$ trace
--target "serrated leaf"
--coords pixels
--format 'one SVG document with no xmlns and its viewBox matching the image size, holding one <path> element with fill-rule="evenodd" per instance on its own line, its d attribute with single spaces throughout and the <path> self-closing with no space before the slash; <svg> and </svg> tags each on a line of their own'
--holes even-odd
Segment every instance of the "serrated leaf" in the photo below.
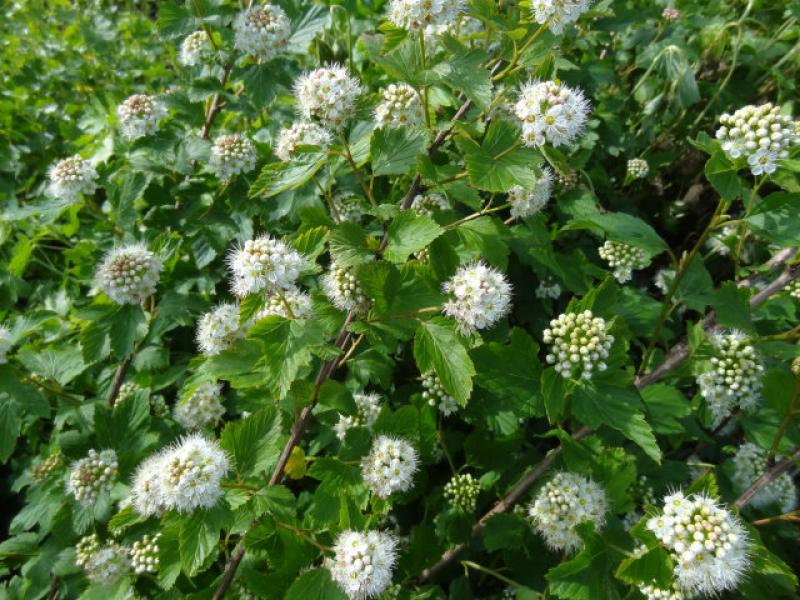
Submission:
<svg viewBox="0 0 800 600">
<path fill-rule="evenodd" d="M 313 569 L 302 574 L 294 581 L 287 591 L 285 596 L 285 600 L 348 600 L 348 598 L 335 583 L 331 580 L 329 571 L 326 569 Z"/>
<path fill-rule="evenodd" d="M 376 176 L 385 175 L 401 175 L 407 173 L 416 162 L 418 156 L 425 152 L 428 137 L 424 130 L 411 127 L 396 127 L 388 126 L 373 130 L 370 142 L 370 149 L 373 171 Z"/>
<path fill-rule="evenodd" d="M 269 472 L 279 456 L 282 446 L 283 435 L 280 426 L 280 421 L 276 417 L 276 410 L 272 407 L 268 407 L 255 412 L 244 419 L 227 423 L 220 436 L 220 443 L 233 459 L 234 466 L 237 472 L 244 477 L 257 475 L 264 471 Z"/>
<path fill-rule="evenodd" d="M 414 347 L 414 356 L 421 373 L 433 370 L 437 374 L 445 390 L 454 397 L 460 406 L 466 406 L 472 391 L 472 378 L 475 374 L 475 368 L 463 345 L 450 324 L 440 319 L 421 322 L 415 336 Z"/>
<path fill-rule="evenodd" d="M 638 217 L 625 213 L 595 213 L 582 218 L 570 221 L 562 230 L 567 231 L 579 229 L 601 229 L 610 240 L 625 242 L 640 248 L 646 252 L 650 258 L 656 256 L 667 249 L 667 244 L 650 225 Z"/>
<path fill-rule="evenodd" d="M 624 559 L 616 570 L 616 576 L 630 585 L 653 585 L 661 589 L 670 589 L 673 581 L 673 564 L 669 554 L 662 547 L 655 547 L 643 553 Z"/>
<path fill-rule="evenodd" d="M 491 192 L 508 192 L 513 186 L 518 185 L 530 189 L 534 186 L 537 178 L 534 167 L 541 162 L 541 156 L 530 149 L 519 147 L 519 133 L 513 124 L 504 119 L 493 120 L 480 146 L 469 147 L 464 151 L 467 170 L 471 184 L 478 189 Z"/>
<path fill-rule="evenodd" d="M 359 225 L 349 222 L 345 222 L 338 225 L 331 234 L 329 243 L 331 255 L 338 266 L 349 267 L 371 261 L 374 256 L 373 250 L 370 246 L 365 232 Z"/>
<path fill-rule="evenodd" d="M 426 247 L 438 237 L 444 233 L 444 229 L 426 215 L 416 215 L 412 210 L 407 210 L 400 213 L 389 225 L 387 233 L 388 244 L 384 252 L 384 258 L 390 262 L 399 263 L 405 262 L 409 255 Z"/>
<path fill-rule="evenodd" d="M 250 198 L 261 197 L 268 198 L 289 190 L 297 189 L 311 179 L 327 160 L 327 154 L 319 152 L 299 153 L 292 161 L 269 163 L 264 166 L 256 179 L 250 187 L 248 194 Z"/>
</svg>

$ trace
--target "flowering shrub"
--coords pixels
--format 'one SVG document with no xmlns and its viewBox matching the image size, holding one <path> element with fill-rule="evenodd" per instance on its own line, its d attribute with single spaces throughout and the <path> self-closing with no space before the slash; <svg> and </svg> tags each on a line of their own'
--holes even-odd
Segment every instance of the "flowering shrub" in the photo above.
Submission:
<svg viewBox="0 0 800 600">
<path fill-rule="evenodd" d="M 740 598 L 796 598 L 800 383 L 800 265 L 800 122 L 796 118 L 799 16 L 795 2 L 637 0 L 392 0 L 381 2 L 182 0 L 142 2 L 20 0 L 2 5 L 0 75 L 0 460 L 4 464 L 1 598 L 239 598 L 345 600 Z"/>
</svg>

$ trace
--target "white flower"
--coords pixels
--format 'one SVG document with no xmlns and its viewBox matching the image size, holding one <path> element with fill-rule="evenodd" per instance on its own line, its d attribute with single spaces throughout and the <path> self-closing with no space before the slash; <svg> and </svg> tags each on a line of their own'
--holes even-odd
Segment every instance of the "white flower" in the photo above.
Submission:
<svg viewBox="0 0 800 600">
<path fill-rule="evenodd" d="M 331 217 L 337 223 L 348 222 L 359 223 L 365 213 L 364 208 L 364 204 L 361 197 L 351 192 L 343 191 L 334 196 L 331 200 Z"/>
<path fill-rule="evenodd" d="M 668 517 L 664 523 L 659 523 L 659 515 L 650 519 L 647 526 L 671 554 L 675 565 L 674 572 L 680 590 L 687 595 L 701 594 L 715 595 L 727 590 L 734 590 L 741 581 L 749 565 L 747 553 L 748 536 L 739 519 L 708 496 L 701 494 L 686 496 L 681 492 L 677 492 L 664 499 L 663 515 Z"/>
<path fill-rule="evenodd" d="M 605 515 L 608 509 L 608 503 L 605 491 L 599 484 L 583 476 L 574 473 L 558 472 L 548 483 L 544 485 L 529 508 L 528 513 L 534 529 L 543 536 L 549 548 L 571 552 L 581 547 L 583 542 L 575 530 L 576 526 L 585 522 L 593 522 L 596 530 L 601 530 L 605 523 Z"/>
<path fill-rule="evenodd" d="M 358 532 L 350 530 L 345 530 L 339 534 L 333 549 L 335 557 L 326 559 L 325 565 L 329 570 L 333 580 L 351 600 L 362 600 L 380 595 L 390 584 L 397 557 L 397 540 L 392 534 L 379 531 Z"/>
<path fill-rule="evenodd" d="M 558 81 L 531 81 L 520 89 L 519 98 L 514 107 L 514 113 L 522 128 L 522 141 L 525 146 L 532 147 L 549 143 L 554 146 L 571 144 L 583 133 L 591 107 L 580 90 L 569 87 Z"/>
<path fill-rule="evenodd" d="M 290 161 L 294 156 L 300 146 L 315 146 L 319 147 L 320 151 L 326 151 L 331 142 L 331 134 L 325 129 L 317 123 L 303 121 L 294 123 L 290 126 L 281 130 L 278 136 L 278 140 L 275 149 L 275 154 L 281 161 L 286 162 Z"/>
<path fill-rule="evenodd" d="M 790 115 L 781 115 L 779 107 L 768 103 L 758 106 L 749 105 L 735 111 L 733 115 L 723 114 L 720 118 L 720 126 L 715 135 L 720 142 L 723 150 L 730 159 L 735 160 L 741 157 L 746 157 L 753 175 L 770 174 L 777 170 L 777 162 L 787 158 L 791 149 L 800 144 L 800 131 Z"/>
<path fill-rule="evenodd" d="M 744 443 L 739 448 L 733 458 L 734 470 L 732 476 L 732 480 L 738 492 L 743 492 L 768 470 L 768 453 L 753 443 Z M 757 508 L 764 508 L 774 504 L 779 505 L 783 514 L 794 510 L 797 504 L 797 493 L 792 477 L 789 473 L 783 473 L 758 491 L 750 500 L 750 504 Z M 781 460 L 781 456 L 776 456 L 776 460 Z"/>
<path fill-rule="evenodd" d="M 334 429 L 339 440 L 344 440 L 347 431 L 353 427 L 362 427 L 371 428 L 380 413 L 383 403 L 383 399 L 379 394 L 371 393 L 354 393 L 353 396 L 357 411 L 355 415 L 346 415 L 340 414 L 339 419 Z"/>
<path fill-rule="evenodd" d="M 660 269 L 656 274 L 653 281 L 654 285 L 658 288 L 661 293 L 665 295 L 667 294 L 674 280 L 676 272 L 672 269 Z"/>
<path fill-rule="evenodd" d="M 85 506 L 92 506 L 101 492 L 110 492 L 118 475 L 118 465 L 116 453 L 110 449 L 98 452 L 92 448 L 85 457 L 75 462 L 71 466 L 66 485 L 67 492 L 73 495 L 76 501 Z"/>
<path fill-rule="evenodd" d="M 101 544 L 97 534 L 91 534 L 81 538 L 75 545 L 75 562 L 78 567 L 85 567 L 91 559 L 94 554 L 101 548 Z"/>
<path fill-rule="evenodd" d="M 198 508 L 212 508 L 222 496 L 221 480 L 230 468 L 230 461 L 217 442 L 198 434 L 191 434 L 181 439 L 181 441 L 164 452 L 160 462 L 162 473 L 157 481 L 163 508 L 180 512 L 190 512 Z"/>
<path fill-rule="evenodd" d="M 105 585 L 109 585 L 114 583 L 129 573 L 131 566 L 127 549 L 123 546 L 115 543 L 108 543 L 95 550 L 84 564 L 84 568 L 87 578 L 92 582 Z"/>
<path fill-rule="evenodd" d="M 443 313 L 456 320 L 460 332 L 466 336 L 478 330 L 492 327 L 510 311 L 512 288 L 504 275 L 495 269 L 479 262 L 459 268 L 455 275 L 443 285 L 443 291 L 449 296 L 449 300 L 443 305 Z"/>
<path fill-rule="evenodd" d="M 681 12 L 677 9 L 668 7 L 663 9 L 662 14 L 662 18 L 668 21 L 675 21 L 679 20 L 681 16 Z"/>
<path fill-rule="evenodd" d="M 677 582 L 674 582 L 672 587 L 669 589 L 663 589 L 659 588 L 654 585 L 641 585 L 637 587 L 646 600 L 686 600 L 686 597 L 680 589 Z"/>
<path fill-rule="evenodd" d="M 63 200 L 71 204 L 78 202 L 82 195 L 92 196 L 98 187 L 96 182 L 98 175 L 93 165 L 77 154 L 76 155 L 63 159 L 50 168 L 49 173 L 50 183 L 49 192 L 52 197 Z"/>
<path fill-rule="evenodd" d="M 800 279 L 794 279 L 787 284 L 785 291 L 792 297 L 796 299 L 800 299 Z"/>
<path fill-rule="evenodd" d="M 206 381 L 201 384 L 185 399 L 174 406 L 174 419 L 186 430 L 200 429 L 206 427 L 214 427 L 222 417 L 225 411 L 221 398 L 222 385 Z"/>
<path fill-rule="evenodd" d="M 444 495 L 447 500 L 456 510 L 467 512 L 475 511 L 477 499 L 480 491 L 480 485 L 478 481 L 473 478 L 471 474 L 468 473 L 464 474 L 455 474 L 445 486 L 444 491 Z"/>
<path fill-rule="evenodd" d="M 186 37 L 183 41 L 180 48 L 179 61 L 185 66 L 194 66 L 206 61 L 211 54 L 212 47 L 207 33 L 202 30 L 194 32 Z"/>
<path fill-rule="evenodd" d="M 229 180 L 236 175 L 250 172 L 255 168 L 256 160 L 256 149 L 250 139 L 243 135 L 237 134 L 228 134 L 217 137 L 212 146 L 209 167 L 218 179 L 224 182 Z"/>
<path fill-rule="evenodd" d="M 629 159 L 627 163 L 627 172 L 630 177 L 634 179 L 644 179 L 649 173 L 649 165 L 646 160 L 639 158 Z"/>
<path fill-rule="evenodd" d="M 737 404 L 744 410 L 752 410 L 760 403 L 762 382 L 762 377 L 764 369 L 752 344 L 744 333 L 737 331 L 732 331 L 727 334 L 720 333 L 713 336 L 711 342 L 716 351 L 716 355 L 710 359 L 710 370 L 698 376 L 697 381 L 701 395 L 705 398 L 714 418 L 715 427 L 732 413 Z"/>
<path fill-rule="evenodd" d="M 457 412 L 459 407 L 455 399 L 446 392 L 443 387 L 439 378 L 434 371 L 428 371 L 422 375 L 422 385 L 424 389 L 422 396 L 430 406 L 435 407 L 446 417 L 447 417 Z"/>
<path fill-rule="evenodd" d="M 549 277 L 540 282 L 535 292 L 536 298 L 545 299 L 549 298 L 554 300 L 559 298 L 562 292 L 562 289 L 559 283 Z"/>
<path fill-rule="evenodd" d="M 523 219 L 539 213 L 546 205 L 550 198 L 552 192 L 553 178 L 552 171 L 548 168 L 544 168 L 531 189 L 527 189 L 517 185 L 511 188 L 508 193 L 508 199 L 511 205 L 510 213 L 513 218 L 518 219 Z"/>
<path fill-rule="evenodd" d="M 353 310 L 362 314 L 368 311 L 371 303 L 360 286 L 352 269 L 338 266 L 336 263 L 332 263 L 327 273 L 322 276 L 321 282 L 324 293 L 336 308 L 345 311 Z"/>
<path fill-rule="evenodd" d="M 388 18 L 397 27 L 409 29 L 417 29 L 430 26 L 454 25 L 460 14 L 465 8 L 466 4 L 465 0 L 391 0 L 388 11 Z"/>
<path fill-rule="evenodd" d="M 136 574 L 145 573 L 154 573 L 158 571 L 159 565 L 159 551 L 158 540 L 161 534 L 158 533 L 152 536 L 148 535 L 144 535 L 142 539 L 133 543 L 130 549 L 131 566 Z"/>
<path fill-rule="evenodd" d="M 408 491 L 413 485 L 413 477 L 418 467 L 418 455 L 413 446 L 403 438 L 395 438 L 382 435 L 375 439 L 369 453 L 362 461 L 362 476 L 368 487 L 377 495 L 382 498 L 386 498 L 394 493 Z"/>
<path fill-rule="evenodd" d="M 422 103 L 418 93 L 413 87 L 404 83 L 396 84 L 392 83 L 382 91 L 382 100 L 375 110 L 375 120 L 378 127 L 382 127 L 386 125 L 394 125 L 404 127 L 418 127 L 422 125 L 424 119 Z"/>
<path fill-rule="evenodd" d="M 591 311 L 587 310 L 580 313 L 565 313 L 550 322 L 550 328 L 543 330 L 543 342 L 551 346 L 550 352 L 546 357 L 547 362 L 555 365 L 555 370 L 565 378 L 581 378 L 589 380 L 595 370 L 604 371 L 607 367 L 606 362 L 615 338 L 608 334 L 606 321 L 599 317 L 595 317 Z"/>
<path fill-rule="evenodd" d="M 290 288 L 279 293 L 274 293 L 269 296 L 266 301 L 266 305 L 256 314 L 254 322 L 265 318 L 274 315 L 289 319 L 309 319 L 313 317 L 313 308 L 310 296 L 304 292 L 296 288 Z"/>
<path fill-rule="evenodd" d="M 333 65 L 329 67 L 319 68 L 303 75 L 295 83 L 294 88 L 300 114 L 307 119 L 319 119 L 323 125 L 330 127 L 340 127 L 353 114 L 357 97 L 363 92 L 359 81 L 349 75 L 347 69 L 339 65 Z"/>
<path fill-rule="evenodd" d="M 444 195 L 436 193 L 430 193 L 422 195 L 416 195 L 414 198 L 410 207 L 416 214 L 432 217 L 436 211 L 442 211 L 450 209 L 450 204 Z"/>
<path fill-rule="evenodd" d="M 235 39 L 234 44 L 236 48 L 250 55 L 263 59 L 273 58 L 277 50 L 286 45 L 291 35 L 291 22 L 281 7 L 270 4 L 264 4 L 260 6 L 253 6 L 239 13 L 234 22 Z"/>
<path fill-rule="evenodd" d="M 532 0 L 531 5 L 534 20 L 540 24 L 547 24 L 550 30 L 556 35 L 560 35 L 566 26 L 577 21 L 582 14 L 589 10 L 591 0 Z"/>
<path fill-rule="evenodd" d="M 198 346 L 202 353 L 210 357 L 234 346 L 238 340 L 242 339 L 245 335 L 239 324 L 240 312 L 238 305 L 227 303 L 223 303 L 214 308 L 211 312 L 203 314 L 198 322 L 196 338 Z"/>
<path fill-rule="evenodd" d="M 641 248 L 622 242 L 607 240 L 602 247 L 598 248 L 598 253 L 602 259 L 606 261 L 613 270 L 613 276 L 620 283 L 625 283 L 631 279 L 633 270 L 641 269 L 646 266 L 646 260 L 644 252 Z"/>
<path fill-rule="evenodd" d="M 164 455 L 160 453 L 149 457 L 139 465 L 132 481 L 131 502 L 134 509 L 138 514 L 147 517 L 161 514 L 164 509 L 161 493 L 161 480 L 165 470 L 163 464 Z"/>
<path fill-rule="evenodd" d="M 6 326 L 0 325 L 0 364 L 3 364 L 7 362 L 7 358 L 6 356 L 8 352 L 12 346 L 12 341 L 11 334 L 10 330 Z"/>
<path fill-rule="evenodd" d="M 162 263 L 156 254 L 150 251 L 143 244 L 134 244 L 116 248 L 107 253 L 99 267 L 96 274 L 96 282 L 101 291 L 118 304 L 138 304 L 155 292 L 162 268 Z"/>
<path fill-rule="evenodd" d="M 283 242 L 268 235 L 261 235 L 255 239 L 247 241 L 228 256 L 228 263 L 233 277 L 232 290 L 237 296 L 241 297 L 264 290 L 268 291 L 292 289 L 305 263 L 303 256 Z"/>
<path fill-rule="evenodd" d="M 144 136 L 154 134 L 158 129 L 158 122 L 167 115 L 167 111 L 163 104 L 154 97 L 141 94 L 137 94 L 129 97 L 117 107 L 117 111 L 123 137 L 129 140 L 134 140 Z"/>
</svg>

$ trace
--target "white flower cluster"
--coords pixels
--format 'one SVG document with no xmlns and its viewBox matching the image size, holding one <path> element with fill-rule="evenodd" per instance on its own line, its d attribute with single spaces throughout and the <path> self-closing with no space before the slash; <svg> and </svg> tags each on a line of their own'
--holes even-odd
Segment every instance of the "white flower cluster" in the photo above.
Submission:
<svg viewBox="0 0 800 600">
<path fill-rule="evenodd" d="M 768 453 L 753 443 L 744 443 L 739 448 L 733 458 L 734 470 L 732 476 L 732 480 L 737 489 L 741 493 L 751 485 L 768 470 Z M 783 473 L 766 485 L 754 495 L 750 501 L 751 505 L 757 508 L 764 508 L 770 505 L 775 504 L 781 507 L 782 512 L 787 513 L 793 510 L 797 504 L 797 492 L 792 477 L 789 473 Z M 775 460 L 782 460 L 778 455 Z"/>
<path fill-rule="evenodd" d="M 510 212 L 512 218 L 519 219 L 523 219 L 537 214 L 545 207 L 551 196 L 553 181 L 553 175 L 551 170 L 545 167 L 532 188 L 528 189 L 518 185 L 511 188 L 508 193 L 508 200 L 511 205 Z"/>
<path fill-rule="evenodd" d="M 416 214 L 432 217 L 435 211 L 440 210 L 449 210 L 450 204 L 444 195 L 436 193 L 429 193 L 415 196 L 410 207 Z"/>
<path fill-rule="evenodd" d="M 371 428 L 380 413 L 383 403 L 383 399 L 379 394 L 371 393 L 355 393 L 353 396 L 357 411 L 355 415 L 346 415 L 340 414 L 338 423 L 333 427 L 339 440 L 344 440 L 347 431 L 353 427 L 362 427 Z"/>
<path fill-rule="evenodd" d="M 528 514 L 536 531 L 543 536 L 548 547 L 558 550 L 571 552 L 581 547 L 583 542 L 575 530 L 576 526 L 585 522 L 593 521 L 596 531 L 604 526 L 608 503 L 605 491 L 599 484 L 581 475 L 567 472 L 559 472 L 543 486 L 528 510 Z"/>
<path fill-rule="evenodd" d="M 202 353 L 208 356 L 215 355 L 234 346 L 236 342 L 244 337 L 244 333 L 239 325 L 240 311 L 237 305 L 229 303 L 224 303 L 216 306 L 213 310 L 202 315 L 198 322 L 196 337 L 197 344 Z"/>
<path fill-rule="evenodd" d="M 337 223 L 348 222 L 359 223 L 364 215 L 364 205 L 361 198 L 357 195 L 347 191 L 343 191 L 335 195 L 331 200 L 332 205 L 331 210 L 333 220 Z"/>
<path fill-rule="evenodd" d="M 289 319 L 310 319 L 313 315 L 313 308 L 311 299 L 309 295 L 297 288 L 290 288 L 278 293 L 273 293 L 267 298 L 265 306 L 256 314 L 255 321 L 274 315 Z"/>
<path fill-rule="evenodd" d="M 98 452 L 92 448 L 85 457 L 73 463 L 70 468 L 66 486 L 67 492 L 73 495 L 76 501 L 85 506 L 92 506 L 101 492 L 110 492 L 118 475 L 118 465 L 117 456 L 114 450 L 108 449 Z"/>
<path fill-rule="evenodd" d="M 7 358 L 6 355 L 12 346 L 11 331 L 6 327 L 0 324 L 0 364 L 3 364 L 7 362 Z"/>
<path fill-rule="evenodd" d="M 800 279 L 795 279 L 788 283 L 785 289 L 789 294 L 791 296 L 796 299 L 800 299 Z"/>
<path fill-rule="evenodd" d="M 545 299 L 549 298 L 554 300 L 559 298 L 562 292 L 562 289 L 559 283 L 549 277 L 540 282 L 535 292 L 536 298 Z"/>
<path fill-rule="evenodd" d="M 328 273 L 322 276 L 321 282 L 323 290 L 328 298 L 336 308 L 345 311 L 355 310 L 358 314 L 368 312 L 371 303 L 360 286 L 352 269 L 339 266 L 335 263 L 331 263 Z"/>
<path fill-rule="evenodd" d="M 236 175 L 250 172 L 255 168 L 256 160 L 256 149 L 250 139 L 244 135 L 238 134 L 227 134 L 216 138 L 212 146 L 209 167 L 216 177 L 225 183 Z"/>
<path fill-rule="evenodd" d="M 687 595 L 698 594 L 715 595 L 727 590 L 734 590 L 748 568 L 747 546 L 748 542 L 746 531 L 737 517 L 703 493 L 686 496 L 679 491 L 664 498 L 663 512 L 649 519 L 646 526 L 670 552 L 675 564 L 674 573 L 681 591 Z"/>
<path fill-rule="evenodd" d="M 663 589 L 659 588 L 654 585 L 642 585 L 638 587 L 639 590 L 646 600 L 686 600 L 686 597 L 680 589 L 676 581 L 670 589 Z"/>
<path fill-rule="evenodd" d="M 230 468 L 230 461 L 217 442 L 198 434 L 191 434 L 181 439 L 178 443 L 147 459 L 141 464 L 134 478 L 132 489 L 132 503 L 135 510 L 144 516 L 159 515 L 165 510 L 176 510 L 180 512 L 190 512 L 198 508 L 212 508 L 222 496 L 221 480 Z"/>
<path fill-rule="evenodd" d="M 458 405 L 455 399 L 446 392 L 443 387 L 439 378 L 434 371 L 430 370 L 422 375 L 422 383 L 423 389 L 422 396 L 430 406 L 435 407 L 446 417 L 458 412 Z"/>
<path fill-rule="evenodd" d="M 158 540 L 161 534 L 159 533 L 152 536 L 148 535 L 144 535 L 142 539 L 133 543 L 130 549 L 130 556 L 132 568 L 136 574 L 145 573 L 154 573 L 158 571 L 159 563 L 159 551 Z"/>
<path fill-rule="evenodd" d="M 492 327 L 511 310 L 512 287 L 503 274 L 495 269 L 479 262 L 460 267 L 453 277 L 443 284 L 443 290 L 450 298 L 443 306 L 443 313 L 456 320 L 460 332 L 466 336 L 478 330 Z"/>
<path fill-rule="evenodd" d="M 351 600 L 362 600 L 375 597 L 383 592 L 391 583 L 393 571 L 397 560 L 397 539 L 389 533 L 378 531 L 359 532 L 346 530 L 339 534 L 333 549 L 334 557 L 326 559 L 325 565 L 329 570 L 333 580 Z"/>
<path fill-rule="evenodd" d="M 96 274 L 97 287 L 118 304 L 138 304 L 155 292 L 162 268 L 162 262 L 156 254 L 150 251 L 143 244 L 134 244 L 116 248 L 107 253 L 99 267 Z"/>
<path fill-rule="evenodd" d="M 386 498 L 396 492 L 403 492 L 409 490 L 413 485 L 413 477 L 418 467 L 418 456 L 414 447 L 405 439 L 381 435 L 375 439 L 369 453 L 362 461 L 362 476 L 368 487 L 377 495 L 382 498 Z"/>
<path fill-rule="evenodd" d="M 77 154 L 73 156 L 63 159 L 50 168 L 49 174 L 50 182 L 49 192 L 52 197 L 61 199 L 71 204 L 78 202 L 83 194 L 90 196 L 94 193 L 98 186 L 96 182 L 98 175 L 93 165 Z"/>
<path fill-rule="evenodd" d="M 681 15 L 680 9 L 672 8 L 668 7 L 663 9 L 662 14 L 662 18 L 668 21 L 676 21 L 680 19 Z"/>
<path fill-rule="evenodd" d="M 341 127 L 354 112 L 356 99 L 362 92 L 361 86 L 357 79 L 351 77 L 345 67 L 338 65 L 327 67 L 319 68 L 303 75 L 295 82 L 295 93 L 300 114 L 307 119 L 318 119 L 327 127 Z"/>
<path fill-rule="evenodd" d="M 444 488 L 444 495 L 447 500 L 455 509 L 465 512 L 471 512 L 475 510 L 477 500 L 480 490 L 480 485 L 478 481 L 473 478 L 470 473 L 454 475 Z"/>
<path fill-rule="evenodd" d="M 234 44 L 236 48 L 252 56 L 262 59 L 268 59 L 273 57 L 276 51 L 286 45 L 291 35 L 291 23 L 285 12 L 280 6 L 269 4 L 264 4 L 259 6 L 253 6 L 239 13 L 234 22 L 234 29 L 235 35 Z"/>
<path fill-rule="evenodd" d="M 186 66 L 194 66 L 206 61 L 211 53 L 211 48 L 210 40 L 207 33 L 202 30 L 198 30 L 187 36 L 183 41 L 180 48 L 179 59 L 180 63 Z"/>
<path fill-rule="evenodd" d="M 555 365 L 555 370 L 565 378 L 575 377 L 590 380 L 594 370 L 603 371 L 608 367 L 605 363 L 614 341 L 614 337 L 607 333 L 607 323 L 603 318 L 595 317 L 591 311 L 587 310 L 580 313 L 565 313 L 550 321 L 550 328 L 543 330 L 543 341 L 552 347 L 546 358 L 547 363 Z"/>
<path fill-rule="evenodd" d="M 753 175 L 772 174 L 777 168 L 777 162 L 788 157 L 789 150 L 800 144 L 800 133 L 797 125 L 790 116 L 780 114 L 780 108 L 768 103 L 758 106 L 749 105 L 739 109 L 731 115 L 726 113 L 720 117 L 721 126 L 716 133 L 717 139 L 721 141 L 723 150 L 730 159 L 746 158 Z"/>
<path fill-rule="evenodd" d="M 533 81 L 520 88 L 519 98 L 514 107 L 514 113 L 519 120 L 522 130 L 522 141 L 525 146 L 532 147 L 549 143 L 555 146 L 567 145 L 575 141 L 585 128 L 590 110 L 590 105 L 580 90 L 572 88 L 558 81 Z"/>
<path fill-rule="evenodd" d="M 315 146 L 319 147 L 321 151 L 326 151 L 331 142 L 331 134 L 325 129 L 317 123 L 300 121 L 294 123 L 290 126 L 280 131 L 275 149 L 275 154 L 281 161 L 286 162 L 290 161 L 294 156 L 300 146 Z"/>
<path fill-rule="evenodd" d="M 447 25 L 453 26 L 466 4 L 464 0 L 391 0 L 388 12 L 388 19 L 399 28 L 414 29 L 425 28 L 429 26 L 437 27 Z"/>
<path fill-rule="evenodd" d="M 88 579 L 94 583 L 109 585 L 114 583 L 129 573 L 131 569 L 128 551 L 124 546 L 113 542 L 102 544 L 96 534 L 84 537 L 75 545 L 76 564 L 83 569 Z"/>
<path fill-rule="evenodd" d="M 46 479 L 59 468 L 63 465 L 60 454 L 51 454 L 50 456 L 34 465 L 31 472 L 31 480 L 35 483 L 40 483 Z"/>
<path fill-rule="evenodd" d="M 404 83 L 396 84 L 392 83 L 382 91 L 382 100 L 375 110 L 375 120 L 378 127 L 393 125 L 404 127 L 421 126 L 424 118 L 422 102 L 416 90 L 409 85 Z"/>
<path fill-rule="evenodd" d="M 305 263 L 304 257 L 285 243 L 268 235 L 261 235 L 255 239 L 246 241 L 241 247 L 235 249 L 228 257 L 229 267 L 233 275 L 232 289 L 237 296 L 242 297 L 265 290 L 267 291 L 292 289 Z"/>
<path fill-rule="evenodd" d="M 76 544 L 74 549 L 75 553 L 75 562 L 77 566 L 82 568 L 86 566 L 96 551 L 100 550 L 101 544 L 97 534 L 91 534 L 81 538 Z"/>
<path fill-rule="evenodd" d="M 642 179 L 648 176 L 650 170 L 649 165 L 646 160 L 639 158 L 629 159 L 627 163 L 627 174 L 634 179 Z"/>
<path fill-rule="evenodd" d="M 735 330 L 725 334 L 721 333 L 713 336 L 710 341 L 718 354 L 710 359 L 711 370 L 696 377 L 701 394 L 706 400 L 714 418 L 715 427 L 731 414 L 737 405 L 744 410 L 752 410 L 760 403 L 763 368 L 755 349 L 744 333 Z"/>
<path fill-rule="evenodd" d="M 531 4 L 534 20 L 540 24 L 547 24 L 551 32 L 559 36 L 568 25 L 576 22 L 582 14 L 589 10 L 591 0 L 533 0 Z"/>
<path fill-rule="evenodd" d="M 174 420 L 186 430 L 201 429 L 205 427 L 215 427 L 225 412 L 221 396 L 222 385 L 207 381 L 202 383 L 184 400 L 177 403 L 174 408 Z"/>
<path fill-rule="evenodd" d="M 164 105 L 154 97 L 142 94 L 137 94 L 131 96 L 118 106 L 117 111 L 123 137 L 129 140 L 135 140 L 141 137 L 155 133 L 158 129 L 158 122 L 168 114 Z"/>
<path fill-rule="evenodd" d="M 641 248 L 622 242 L 607 240 L 598 250 L 599 256 L 609 264 L 609 267 L 613 269 L 613 276 L 619 283 L 623 283 L 627 282 L 631 279 L 633 270 L 641 269 L 645 267 L 647 263 L 644 252 Z"/>
<path fill-rule="evenodd" d="M 115 408 L 119 406 L 127 400 L 131 398 L 144 389 L 134 382 L 130 381 L 123 383 L 119 390 L 115 404 Z"/>
</svg>

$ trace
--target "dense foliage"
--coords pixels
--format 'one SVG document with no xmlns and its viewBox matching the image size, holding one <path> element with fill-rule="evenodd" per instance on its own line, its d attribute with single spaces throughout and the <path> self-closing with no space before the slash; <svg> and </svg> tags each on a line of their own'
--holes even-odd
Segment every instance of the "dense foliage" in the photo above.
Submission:
<svg viewBox="0 0 800 600">
<path fill-rule="evenodd" d="M 797 248 L 800 236 L 800 123 L 792 115 L 800 68 L 800 6 L 790 0 L 407 0 L 281 1 L 275 5 L 219 0 L 119 1 L 19 0 L 0 8 L 0 454 L 4 513 L 0 560 L 2 598 L 255 598 L 299 600 L 534 598 L 796 598 L 800 560 L 795 472 L 800 456 Z"/>
</svg>

